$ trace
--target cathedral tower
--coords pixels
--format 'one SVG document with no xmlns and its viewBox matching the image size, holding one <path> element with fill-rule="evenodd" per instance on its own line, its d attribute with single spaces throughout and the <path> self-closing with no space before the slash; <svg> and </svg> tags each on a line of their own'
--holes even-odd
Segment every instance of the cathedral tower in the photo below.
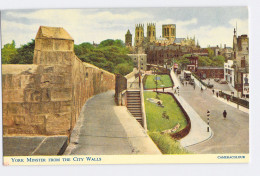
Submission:
<svg viewBox="0 0 260 176">
<path fill-rule="evenodd" d="M 156 27 L 155 23 L 148 23 L 147 26 L 147 38 L 150 43 L 154 42 L 156 39 Z"/>
<path fill-rule="evenodd" d="M 162 36 L 163 38 L 167 38 L 170 42 L 174 42 L 174 41 L 176 37 L 176 25 L 174 24 L 164 24 L 166 25 L 162 25 Z"/>
<path fill-rule="evenodd" d="M 137 24 L 135 27 L 135 46 L 139 46 L 143 44 L 144 40 L 144 25 L 142 24 Z"/>
<path fill-rule="evenodd" d="M 129 28 L 127 32 L 125 35 L 125 46 L 127 46 L 131 47 L 132 45 L 132 35 L 129 30 Z"/>
</svg>

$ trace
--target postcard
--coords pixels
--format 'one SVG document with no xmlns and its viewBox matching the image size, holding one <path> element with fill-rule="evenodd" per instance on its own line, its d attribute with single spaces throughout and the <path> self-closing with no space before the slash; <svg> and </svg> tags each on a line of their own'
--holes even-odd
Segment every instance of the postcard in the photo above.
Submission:
<svg viewBox="0 0 260 176">
<path fill-rule="evenodd" d="M 249 163 L 249 48 L 248 7 L 169 7 L 163 8 L 57 9 L 1 10 L 1 21 L 2 45 L 1 49 L 2 73 L 3 151 L 4 165 L 42 165 L 83 164 L 137 164 L 170 163 Z"/>
</svg>

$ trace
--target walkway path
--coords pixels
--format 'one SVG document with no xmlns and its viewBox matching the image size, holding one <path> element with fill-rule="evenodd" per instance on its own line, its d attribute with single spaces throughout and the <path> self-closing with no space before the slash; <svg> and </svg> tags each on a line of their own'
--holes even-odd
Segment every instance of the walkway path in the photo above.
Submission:
<svg viewBox="0 0 260 176">
<path fill-rule="evenodd" d="M 130 114 L 124 106 L 116 106 L 113 99 L 114 91 L 110 91 L 96 95 L 87 101 L 83 108 L 80 116 L 76 125 L 75 126 L 70 139 L 70 143 L 64 154 L 67 155 L 97 155 L 140 154 L 162 154 L 159 150 L 137 121 Z"/>
</svg>

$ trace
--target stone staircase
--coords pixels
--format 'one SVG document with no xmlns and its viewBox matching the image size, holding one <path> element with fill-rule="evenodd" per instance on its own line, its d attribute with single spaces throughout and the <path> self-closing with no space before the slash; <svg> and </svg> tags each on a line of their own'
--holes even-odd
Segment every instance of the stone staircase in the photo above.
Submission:
<svg viewBox="0 0 260 176">
<path fill-rule="evenodd" d="M 135 117 L 138 122 L 143 126 L 142 121 L 142 111 L 141 102 L 140 91 L 127 91 L 127 108 L 131 114 Z"/>
</svg>

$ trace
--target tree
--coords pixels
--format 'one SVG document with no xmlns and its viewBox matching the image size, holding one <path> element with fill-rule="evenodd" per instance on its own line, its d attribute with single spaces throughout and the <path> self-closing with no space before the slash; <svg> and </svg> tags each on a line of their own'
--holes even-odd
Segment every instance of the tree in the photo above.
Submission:
<svg viewBox="0 0 260 176">
<path fill-rule="evenodd" d="M 126 63 L 122 63 L 117 65 L 116 65 L 115 69 L 115 73 L 123 75 L 125 75 L 129 73 L 133 70 L 133 67 L 132 66 L 128 66 L 130 65 Z"/>
<path fill-rule="evenodd" d="M 209 59 L 210 58 L 211 60 L 214 56 L 214 50 L 210 48 L 208 48 Z"/>
<path fill-rule="evenodd" d="M 98 67 L 113 73 L 116 73 L 124 75 L 127 74 L 132 71 L 133 67 L 133 63 L 132 59 L 128 56 L 126 55 L 129 53 L 129 49 L 125 47 L 125 46 L 122 40 L 116 40 L 108 39 L 103 41 L 96 47 L 89 43 L 84 43 L 77 45 L 74 46 L 74 50 L 76 55 L 83 61 L 97 66 Z"/>
<path fill-rule="evenodd" d="M 216 56 L 212 59 L 213 63 L 212 61 L 212 66 L 216 66 L 223 67 L 224 66 L 225 58 L 224 56 L 220 55 Z"/>
<path fill-rule="evenodd" d="M 191 54 L 184 54 L 186 55 L 182 55 L 184 56 L 175 60 L 175 61 L 182 69 L 186 69 L 187 65 L 191 62 L 190 61 L 187 57 L 191 56 L 189 55 Z"/>
<path fill-rule="evenodd" d="M 15 41 L 13 40 L 11 44 L 9 43 L 4 45 L 4 46 L 1 52 L 2 54 L 2 64 L 9 64 L 10 62 L 14 57 L 17 53 L 17 49 L 15 47 Z"/>
<path fill-rule="evenodd" d="M 199 56 L 198 62 L 198 66 L 210 66 L 212 63 L 212 61 L 209 57 L 205 56 Z"/>
<path fill-rule="evenodd" d="M 33 62 L 34 49 L 35 45 L 35 40 L 31 40 L 33 41 L 26 43 L 28 44 L 23 45 L 19 48 L 17 49 L 17 53 L 10 61 L 11 64 L 32 64 Z"/>
</svg>

